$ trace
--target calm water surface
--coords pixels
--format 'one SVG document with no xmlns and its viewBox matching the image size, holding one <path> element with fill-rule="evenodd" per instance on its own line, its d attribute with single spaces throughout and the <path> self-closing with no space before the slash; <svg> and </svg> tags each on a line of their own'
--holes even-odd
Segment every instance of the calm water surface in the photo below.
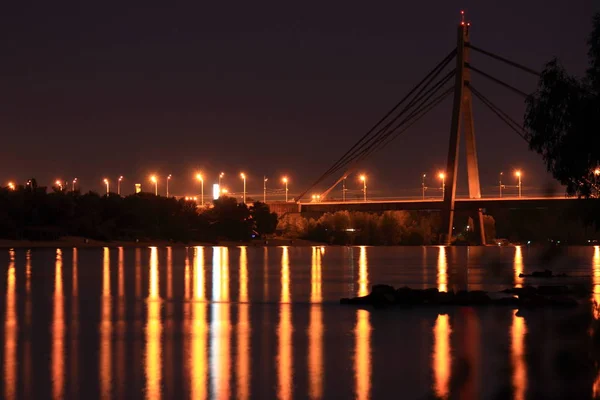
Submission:
<svg viewBox="0 0 600 400">
<path fill-rule="evenodd" d="M 514 247 L 499 248 L 435 247 L 394 248 L 376 247 L 217 247 L 159 248 L 138 248 L 1 250 L 0 255 L 2 337 L 3 398 L 192 398 L 283 399 L 324 398 L 560 398 L 571 391 L 552 360 L 561 347 L 550 324 L 560 312 L 548 310 L 528 314 L 505 308 L 477 309 L 466 307 L 443 310 L 365 310 L 339 305 L 339 298 L 367 294 L 373 282 L 422 288 L 497 290 L 526 283 L 518 274 L 550 266 L 555 272 L 567 272 L 593 284 L 600 301 L 600 247 L 569 248 L 551 257 L 542 249 Z M 592 396 L 596 385 L 582 390 Z"/>
</svg>

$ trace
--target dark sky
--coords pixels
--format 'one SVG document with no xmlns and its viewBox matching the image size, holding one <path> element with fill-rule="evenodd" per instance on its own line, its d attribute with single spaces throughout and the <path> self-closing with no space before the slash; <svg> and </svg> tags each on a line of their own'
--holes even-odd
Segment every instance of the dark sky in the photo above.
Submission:
<svg viewBox="0 0 600 400">
<path fill-rule="evenodd" d="M 85 189 L 102 190 L 102 177 L 125 176 L 124 192 L 132 192 L 134 182 L 148 183 L 149 173 L 173 174 L 171 193 L 192 193 L 194 172 L 201 169 L 212 184 L 220 170 L 226 172 L 230 189 L 241 191 L 240 170 L 247 172 L 249 192 L 262 192 L 262 175 L 270 177 L 270 187 L 276 187 L 282 174 L 291 177 L 290 192 L 295 194 L 318 176 L 455 46 L 459 10 L 463 7 L 472 23 L 471 37 L 473 44 L 540 70 L 552 56 L 558 56 L 570 71 L 582 75 L 586 66 L 586 39 L 590 30 L 592 13 L 599 10 L 590 0 L 562 1 L 556 0 L 370 2 L 366 1 L 291 2 L 145 2 L 136 8 L 131 2 L 81 2 L 77 3 L 12 1 L 4 4 L 0 13 L 0 80 L 2 144 L 0 148 L 0 180 L 22 182 L 33 176 L 42 184 L 78 177 Z M 363 166 L 373 193 L 417 194 L 422 172 L 432 174 L 445 165 L 452 103 L 447 99 L 436 111 Z M 541 187 L 551 180 L 539 156 L 528 151 L 525 143 L 480 104 L 475 103 L 475 120 L 483 193 L 496 192 L 498 172 L 523 168 L 525 186 Z M 475 54 L 472 63 L 528 92 L 535 88 L 535 78 Z M 475 76 L 474 85 L 521 122 L 524 109 L 522 99 Z M 347 180 L 350 187 L 360 186 L 354 178 Z"/>
</svg>

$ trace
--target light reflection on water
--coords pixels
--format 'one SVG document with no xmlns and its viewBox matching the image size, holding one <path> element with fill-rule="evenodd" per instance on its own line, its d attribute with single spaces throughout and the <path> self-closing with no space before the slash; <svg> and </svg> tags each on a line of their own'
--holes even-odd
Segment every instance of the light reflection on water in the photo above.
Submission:
<svg viewBox="0 0 600 400">
<path fill-rule="evenodd" d="M 536 316 L 505 309 L 452 308 L 439 314 L 434 310 L 376 311 L 339 306 L 339 297 L 368 294 L 373 283 L 390 283 L 396 286 L 435 287 L 444 292 L 469 283 L 485 290 L 505 289 L 507 280 L 517 285 L 528 284 L 527 278 L 518 278 L 519 272 L 546 268 L 529 247 L 478 249 L 469 253 L 466 249 L 439 247 L 408 248 L 276 247 L 199 247 L 8 250 L 1 274 L 5 288 L 1 310 L 4 323 L 2 363 L 4 398 L 70 397 L 133 398 L 314 398 L 371 398 L 398 391 L 407 397 L 470 398 L 495 397 L 509 386 L 512 398 L 524 399 L 537 392 L 529 357 Z M 577 256 L 578 264 L 568 260 L 553 266 L 553 271 L 586 276 L 594 288 L 594 299 L 600 300 L 600 246 L 570 249 Z M 392 372 L 415 368 L 423 370 L 423 380 L 402 381 L 401 376 L 387 380 Z M 597 393 L 600 377 L 589 385 L 590 394 Z M 501 271 L 487 268 L 487 264 L 504 265 Z"/>
</svg>

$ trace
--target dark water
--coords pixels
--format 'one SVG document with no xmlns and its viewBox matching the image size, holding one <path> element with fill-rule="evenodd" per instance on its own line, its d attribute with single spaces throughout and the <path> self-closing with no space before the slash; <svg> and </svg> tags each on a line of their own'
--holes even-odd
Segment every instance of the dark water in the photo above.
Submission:
<svg viewBox="0 0 600 400">
<path fill-rule="evenodd" d="M 366 294 L 374 282 L 423 288 L 496 290 L 525 283 L 517 274 L 550 266 L 556 272 L 565 271 L 593 284 L 600 284 L 600 247 L 569 248 L 558 254 L 527 248 L 448 248 L 440 247 L 384 248 L 352 247 L 256 248 L 191 247 L 185 248 L 12 250 L 0 253 L 1 287 L 3 398 L 238 398 L 282 399 L 323 398 L 561 398 L 573 391 L 553 359 L 562 346 L 550 324 L 565 311 L 546 310 L 527 314 L 504 308 L 455 308 L 438 315 L 438 310 L 360 310 L 338 304 L 339 298 Z M 596 383 L 577 390 L 592 397 Z"/>
</svg>

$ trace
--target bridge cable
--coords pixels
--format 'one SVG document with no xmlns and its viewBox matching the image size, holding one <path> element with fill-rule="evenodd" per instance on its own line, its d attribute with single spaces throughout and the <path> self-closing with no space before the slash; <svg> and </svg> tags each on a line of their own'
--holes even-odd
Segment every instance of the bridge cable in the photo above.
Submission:
<svg viewBox="0 0 600 400">
<path fill-rule="evenodd" d="M 320 195 L 324 198 L 346 177 L 356 169 L 360 161 L 367 157 L 374 152 L 375 152 L 386 146 L 411 127 L 430 111 L 443 101 L 448 95 L 454 91 L 454 87 L 452 85 L 440 95 L 420 108 L 414 111 L 402 122 L 397 125 L 391 132 L 392 133 L 402 126 L 402 129 L 398 130 L 392 137 L 388 137 L 386 141 L 369 150 L 365 153 L 349 167 L 341 177 L 331 186 L 327 190 Z M 404 126 L 405 121 L 408 125 Z"/>
<path fill-rule="evenodd" d="M 421 102 L 417 107 L 422 106 L 424 102 L 431 98 L 434 94 L 438 92 L 442 86 L 448 82 L 455 74 L 455 70 L 449 72 L 430 88 L 423 93 L 420 93 L 394 118 L 378 131 L 376 135 L 371 137 L 368 141 L 363 144 L 363 149 L 359 152 L 355 151 L 353 155 L 349 156 L 345 162 L 346 165 L 357 157 L 371 148 L 375 142 L 376 145 L 390 135 L 395 130 L 408 121 L 412 114 L 411 114 L 390 131 L 390 127 L 401 117 L 409 111 L 414 106 L 419 102 Z M 340 169 L 336 167 L 332 172 L 339 170 Z M 427 87 L 423 87 L 420 91 L 421 92 Z"/>
<path fill-rule="evenodd" d="M 381 129 L 376 136 L 371 137 L 368 142 L 363 145 L 363 149 L 355 152 L 340 164 L 330 168 L 330 174 L 334 173 L 350 163 L 358 159 L 359 161 L 364 159 L 364 154 L 369 155 L 371 149 L 379 145 L 384 140 L 390 136 L 396 130 L 400 128 L 412 118 L 415 114 L 419 112 L 422 107 L 427 106 L 426 102 L 439 91 L 441 87 L 451 79 L 455 75 L 455 70 L 452 70 L 424 93 L 416 97 L 391 121 L 386 125 L 385 129 Z M 398 119 L 410 110 L 409 106 L 414 106 L 417 102 L 416 110 L 414 110 L 398 124 L 394 128 L 390 129 L 391 125 Z"/>
<path fill-rule="evenodd" d="M 345 159 L 351 154 L 357 150 L 355 150 L 358 146 L 359 148 L 364 146 L 364 142 L 374 131 L 408 99 L 426 82 L 431 82 L 431 78 L 437 76 L 440 72 L 455 56 L 457 50 L 454 49 L 443 59 L 414 87 L 389 111 L 370 129 L 331 167 L 323 174 L 307 189 L 296 199 L 299 200 L 311 189 L 317 184 L 331 174 L 331 170 L 340 163 L 345 163 Z"/>
<path fill-rule="evenodd" d="M 421 99 L 420 95 L 439 74 L 444 67 L 451 61 L 452 57 L 446 57 L 443 63 L 439 64 L 434 70 L 430 72 L 430 76 L 421 81 L 403 100 L 404 101 L 410 97 L 420 85 L 421 87 L 417 92 L 415 96 L 394 118 L 372 135 L 367 138 L 364 136 L 333 165 L 325 174 L 331 174 L 334 169 L 340 165 L 347 163 L 347 159 L 351 157 L 358 152 L 374 139 L 384 132 L 417 101 Z M 375 129 L 388 117 L 392 114 L 388 113 L 383 119 L 379 121 L 377 125 L 372 128 L 369 133 L 372 134 Z M 454 72 L 452 72 L 447 75 L 451 75 Z"/>
<path fill-rule="evenodd" d="M 482 94 L 470 85 L 470 90 L 474 95 L 506 124 L 526 142 L 530 144 L 529 140 L 526 137 L 525 133 L 524 128 L 520 125 L 514 120 L 506 113 L 488 99 Z"/>
<path fill-rule="evenodd" d="M 504 87 L 525 98 L 529 97 L 530 96 L 526 93 L 516 88 L 505 82 L 501 81 L 501 80 L 490 75 L 474 67 L 468 63 L 464 65 L 472 71 L 488 79 L 495 83 L 500 85 Z"/>
<path fill-rule="evenodd" d="M 497 60 L 505 63 L 529 73 L 538 77 L 542 74 L 528 67 L 522 65 L 510 60 L 495 54 L 479 48 L 469 43 L 466 43 L 466 46 L 475 51 L 488 56 Z"/>
</svg>

